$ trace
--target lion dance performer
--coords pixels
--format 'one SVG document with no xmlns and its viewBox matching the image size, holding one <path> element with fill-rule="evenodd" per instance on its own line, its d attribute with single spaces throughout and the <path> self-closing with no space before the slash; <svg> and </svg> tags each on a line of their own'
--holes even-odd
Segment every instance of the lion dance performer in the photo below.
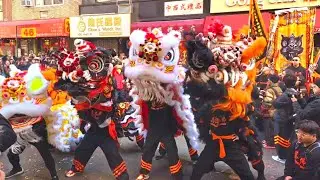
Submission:
<svg viewBox="0 0 320 180">
<path fill-rule="evenodd" d="M 111 63 L 111 53 L 104 49 L 95 47 L 95 45 L 90 42 L 79 39 L 75 40 L 76 52 L 69 52 L 63 49 L 58 56 L 58 65 L 57 74 L 60 78 L 58 82 L 55 84 L 55 88 L 63 90 L 68 90 L 68 92 L 72 97 L 72 102 L 74 103 L 80 117 L 83 121 L 82 128 L 85 134 L 80 144 L 75 151 L 75 155 L 71 169 L 66 174 L 67 177 L 71 177 L 78 173 L 83 172 L 86 165 L 97 147 L 101 148 L 105 155 L 116 179 L 127 180 L 129 179 L 125 162 L 123 160 L 118 150 L 119 145 L 117 137 L 116 126 L 114 120 L 116 109 L 116 101 L 114 98 L 114 91 L 112 83 L 112 77 L 110 76 L 113 67 Z"/>
<path fill-rule="evenodd" d="M 251 94 L 254 85 L 256 69 L 255 66 L 255 58 L 263 53 L 266 43 L 265 39 L 257 39 L 248 43 L 249 38 L 243 38 L 241 43 L 232 43 L 232 31 L 230 26 L 227 26 L 217 21 L 212 26 L 209 30 L 209 38 L 207 39 L 200 35 L 195 41 L 189 41 L 187 45 L 188 53 L 188 62 L 190 69 L 189 74 L 192 80 L 198 81 L 201 87 L 207 88 L 204 90 L 200 90 L 209 96 L 211 107 L 208 112 L 201 116 L 201 124 L 210 128 L 200 128 L 200 130 L 205 131 L 200 133 L 206 141 L 206 145 L 199 158 L 197 163 L 194 168 L 191 179 L 196 180 L 201 179 L 202 175 L 212 170 L 215 162 L 222 161 L 226 163 L 238 174 L 241 179 L 253 180 L 254 178 L 243 152 L 240 148 L 238 140 L 246 143 L 240 144 L 250 148 L 246 153 L 250 156 L 249 158 L 254 166 L 260 163 L 262 167 L 259 168 L 259 178 L 264 179 L 263 173 L 264 167 L 262 159 L 262 154 L 252 149 L 251 143 L 255 141 L 253 137 L 254 132 L 250 126 L 248 116 L 252 110 L 248 105 L 251 103 Z M 210 131 L 210 138 L 206 137 Z"/>
<path fill-rule="evenodd" d="M 70 152 L 75 150 L 80 141 L 84 137 L 80 130 L 80 119 L 78 115 L 77 111 L 73 105 L 71 105 L 71 98 L 66 91 L 56 90 L 54 89 L 54 85 L 58 80 L 56 74 L 56 69 L 52 68 L 43 68 L 42 71 L 43 76 L 50 82 L 48 86 L 48 90 L 47 91 L 49 96 L 52 100 L 52 106 L 50 109 L 50 114 L 45 117 L 46 123 L 47 124 L 48 138 L 49 143 L 59 150 L 63 152 Z"/>
<path fill-rule="evenodd" d="M 131 45 L 129 55 L 129 60 L 125 67 L 125 76 L 133 81 L 133 88 L 130 93 L 133 98 L 132 106 L 137 110 L 131 115 L 126 117 L 124 122 L 129 123 L 134 123 L 138 130 L 139 134 L 146 137 L 141 161 L 140 174 L 136 180 L 148 179 L 152 166 L 152 159 L 160 141 L 165 145 L 168 156 L 170 167 L 170 172 L 175 179 L 182 179 L 182 164 L 178 156 L 177 146 L 174 137 L 177 131 L 178 127 L 183 127 L 187 137 L 188 137 L 193 148 L 198 149 L 198 133 L 188 96 L 183 94 L 184 69 L 178 65 L 179 57 L 179 43 L 182 35 L 176 31 L 171 31 L 167 34 L 163 34 L 159 29 L 155 29 L 151 32 L 146 32 L 139 30 L 133 31 L 130 37 Z M 131 131 L 134 132 L 133 128 Z"/>
<path fill-rule="evenodd" d="M 1 77 L 1 107 L 0 112 L 9 118 L 9 121 L 17 135 L 17 141 L 10 149 L 8 153 L 8 158 L 13 167 L 11 171 L 6 176 L 6 178 L 12 177 L 23 173 L 24 171 L 20 164 L 20 160 L 19 156 L 29 144 L 33 145 L 38 150 L 46 165 L 51 175 L 52 179 L 57 180 L 58 178 L 55 166 L 55 162 L 49 150 L 49 146 L 47 138 L 46 124 L 44 118 L 45 115 L 49 114 L 52 101 L 50 97 L 48 97 L 47 88 L 49 83 L 42 74 L 38 63 L 30 66 L 27 72 L 20 71 L 13 65 L 11 65 L 10 77 L 8 78 Z"/>
</svg>

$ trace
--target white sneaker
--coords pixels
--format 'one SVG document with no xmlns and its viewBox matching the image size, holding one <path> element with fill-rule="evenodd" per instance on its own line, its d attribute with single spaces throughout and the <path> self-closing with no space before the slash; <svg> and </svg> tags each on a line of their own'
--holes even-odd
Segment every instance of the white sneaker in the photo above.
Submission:
<svg viewBox="0 0 320 180">
<path fill-rule="evenodd" d="M 284 159 L 280 159 L 279 156 L 272 156 L 272 159 L 283 164 L 285 164 L 286 160 Z"/>
<path fill-rule="evenodd" d="M 141 174 L 135 179 L 138 180 L 148 180 L 149 179 L 149 175 Z"/>
</svg>

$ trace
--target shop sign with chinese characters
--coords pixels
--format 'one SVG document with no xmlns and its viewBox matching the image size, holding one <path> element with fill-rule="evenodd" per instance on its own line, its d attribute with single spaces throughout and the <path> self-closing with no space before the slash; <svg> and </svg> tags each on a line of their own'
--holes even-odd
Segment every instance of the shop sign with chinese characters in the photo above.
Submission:
<svg viewBox="0 0 320 180">
<path fill-rule="evenodd" d="M 105 15 L 89 16 L 71 17 L 70 20 L 70 37 L 74 37 L 75 38 L 80 37 L 84 38 L 99 37 L 126 37 L 130 36 L 130 32 L 131 18 L 130 14 L 117 14 L 113 15 Z"/>
<path fill-rule="evenodd" d="M 320 0 L 256 0 L 262 11 L 263 10 L 267 10 L 280 9 L 290 8 L 309 7 L 316 6 L 320 5 Z M 211 0 L 210 14 L 211 13 L 221 13 L 234 12 L 249 11 L 250 1 L 252 0 Z"/>
<path fill-rule="evenodd" d="M 177 1 L 165 2 L 164 5 L 164 16 L 172 16 L 183 15 L 198 14 L 202 14 L 203 12 L 203 0 L 184 0 L 182 1 Z"/>
</svg>

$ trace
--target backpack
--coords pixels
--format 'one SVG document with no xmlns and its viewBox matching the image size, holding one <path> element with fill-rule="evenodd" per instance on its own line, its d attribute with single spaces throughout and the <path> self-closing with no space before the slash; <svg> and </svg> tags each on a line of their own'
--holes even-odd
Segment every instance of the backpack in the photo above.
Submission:
<svg viewBox="0 0 320 180">
<path fill-rule="evenodd" d="M 265 118 L 270 118 L 274 117 L 274 116 L 276 109 L 272 106 L 270 107 L 263 105 L 261 107 L 262 115 L 263 113 Z M 278 98 L 281 94 L 277 91 L 276 90 L 274 87 L 270 87 L 270 88 L 275 94 L 276 98 Z"/>
</svg>

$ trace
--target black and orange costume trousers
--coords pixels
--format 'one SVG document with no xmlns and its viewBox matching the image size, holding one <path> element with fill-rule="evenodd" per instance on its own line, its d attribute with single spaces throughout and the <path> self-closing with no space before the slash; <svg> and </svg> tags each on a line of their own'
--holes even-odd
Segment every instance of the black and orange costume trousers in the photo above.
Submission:
<svg viewBox="0 0 320 180">
<path fill-rule="evenodd" d="M 218 139 L 214 140 L 208 141 L 204 149 L 201 153 L 197 162 L 193 169 L 191 180 L 200 180 L 204 174 L 209 173 L 212 169 L 214 167 L 214 163 L 219 161 L 223 161 L 231 167 L 237 174 L 242 180 L 254 180 L 254 177 L 251 171 L 247 160 L 243 152 L 240 148 L 240 145 L 236 142 L 232 140 L 227 140 Z"/>
<path fill-rule="evenodd" d="M 20 159 L 19 155 L 23 153 L 23 152 L 29 144 L 30 144 L 36 148 L 40 154 L 46 166 L 50 173 L 51 177 L 57 176 L 56 168 L 55 166 L 55 162 L 52 155 L 50 151 L 50 146 L 47 140 L 47 135 L 46 126 L 44 120 L 33 125 L 32 129 L 34 133 L 40 137 L 41 137 L 41 140 L 37 142 L 27 142 L 23 140 L 23 141 L 18 140 L 9 150 L 7 156 L 9 161 L 12 165 L 14 170 L 15 169 L 17 170 L 21 169 L 20 160 Z M 20 138 L 23 139 L 23 137 Z"/>
<path fill-rule="evenodd" d="M 286 124 L 279 124 L 279 123 L 275 126 L 278 126 L 275 128 L 274 145 L 275 143 L 277 153 L 280 159 L 286 159 L 289 149 L 291 145 L 290 139 L 292 138 L 293 132 L 293 125 Z"/>
<path fill-rule="evenodd" d="M 182 164 L 180 160 L 179 161 L 178 151 L 176 143 L 174 136 L 174 134 L 166 133 L 163 134 L 158 132 L 148 131 L 148 132 L 143 150 L 143 153 L 141 161 L 141 166 L 140 173 L 146 175 L 150 173 L 152 166 L 152 160 L 159 144 L 161 142 L 165 145 L 170 167 L 170 172 L 174 179 L 178 180 L 182 180 Z"/>
<path fill-rule="evenodd" d="M 189 153 L 189 155 L 192 161 L 197 161 L 199 156 L 198 157 L 198 153 L 197 150 L 193 149 L 189 141 L 188 137 L 184 135 L 187 145 Z M 166 154 L 166 150 L 165 146 L 161 141 L 160 144 L 159 149 L 159 153 L 162 157 L 163 156 Z"/>
<path fill-rule="evenodd" d="M 85 134 L 80 144 L 77 148 L 75 152 L 75 157 L 74 157 L 72 169 L 73 171 L 82 172 L 97 147 L 101 148 L 107 159 L 108 163 L 110 167 L 113 172 L 114 177 L 118 180 L 129 180 L 129 176 L 127 172 L 127 168 L 125 163 L 122 158 L 118 150 L 118 142 L 111 138 L 108 134 L 107 130 L 98 128 L 97 132 L 90 132 L 90 130 Z"/>
<path fill-rule="evenodd" d="M 258 172 L 258 176 L 257 180 L 265 180 L 264 172 L 265 168 L 264 162 L 263 159 L 263 152 L 261 144 L 259 143 L 257 139 L 252 136 L 248 136 L 250 137 L 247 137 L 247 141 L 243 142 L 244 141 L 239 140 L 239 143 L 243 152 L 247 155 L 249 161 L 254 169 Z"/>
<path fill-rule="evenodd" d="M 136 143 L 140 149 L 143 149 L 144 144 L 144 140 L 145 140 L 143 136 L 141 135 L 137 135 L 136 137 L 135 135 Z"/>
</svg>

